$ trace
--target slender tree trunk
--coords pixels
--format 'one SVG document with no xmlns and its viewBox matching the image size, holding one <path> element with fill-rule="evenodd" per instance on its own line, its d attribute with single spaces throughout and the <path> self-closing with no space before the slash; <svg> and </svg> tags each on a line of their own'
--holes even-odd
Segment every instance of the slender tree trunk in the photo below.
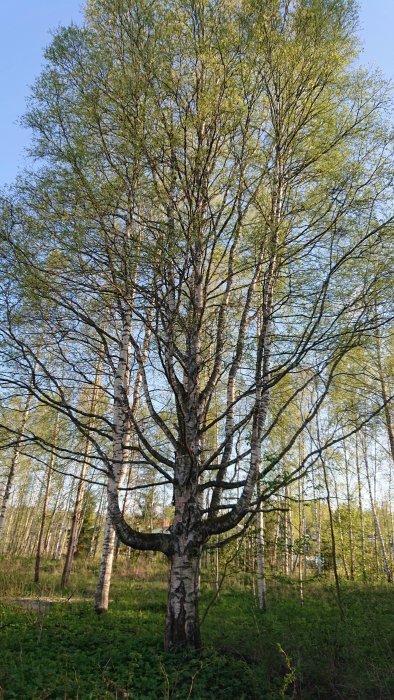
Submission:
<svg viewBox="0 0 394 700">
<path fill-rule="evenodd" d="M 271 565 L 273 572 L 276 577 L 277 574 L 277 565 L 278 555 L 277 557 L 278 549 L 278 542 L 280 530 L 280 513 L 277 514 L 275 532 L 274 537 L 272 557 L 272 561 Z"/>
<path fill-rule="evenodd" d="M 122 487 L 126 469 L 130 456 L 129 450 L 130 440 L 130 426 L 131 416 L 129 404 L 130 358 L 131 312 L 126 312 L 125 317 L 119 359 L 114 388 L 114 402 L 113 467 L 114 479 L 116 483 L 117 490 Z M 104 537 L 99 577 L 96 592 L 94 605 L 96 612 L 100 614 L 107 611 L 109 603 L 109 594 L 113 565 L 116 534 L 112 524 L 109 504 L 107 504 Z M 139 388 L 141 380 L 140 372 L 135 383 L 139 385 L 135 390 L 138 398 L 134 400 L 134 409 L 139 397 Z"/>
<path fill-rule="evenodd" d="M 365 464 L 367 481 L 370 498 L 371 507 L 375 529 L 375 537 L 379 542 L 381 549 L 384 569 L 388 583 L 392 583 L 393 579 L 392 573 L 387 555 L 385 544 L 376 507 L 375 500 L 373 495 L 370 475 L 368 455 L 366 440 L 366 436 L 364 434 L 363 444 L 364 460 Z"/>
<path fill-rule="evenodd" d="M 354 543 L 353 526 L 353 522 L 350 491 L 349 474 L 349 467 L 348 458 L 346 450 L 346 446 L 344 443 L 345 474 L 346 482 L 346 492 L 349 527 L 349 545 L 350 567 L 350 579 L 354 581 Z"/>
<path fill-rule="evenodd" d="M 349 579 L 349 574 L 346 556 L 345 549 L 342 524 L 342 518 L 340 509 L 340 505 L 336 481 L 334 479 L 334 488 L 335 498 L 337 510 L 337 515 L 339 535 L 341 548 L 341 552 L 344 570 L 345 575 L 346 579 Z"/>
<path fill-rule="evenodd" d="M 381 340 L 379 331 L 377 311 L 377 306 L 375 301 L 375 318 L 377 326 L 375 336 L 377 359 L 377 364 L 382 398 L 384 402 L 384 413 L 387 432 L 392 460 L 394 461 L 394 429 L 390 409 L 390 405 L 388 399 L 389 396 L 386 384 L 386 379 L 384 371 L 381 347 Z"/>
<path fill-rule="evenodd" d="M 92 444 L 89 436 L 89 432 L 94 426 L 95 418 L 94 418 L 97 407 L 97 403 L 100 386 L 100 378 L 102 358 L 99 356 L 97 363 L 93 388 L 90 406 L 90 414 L 83 458 L 78 484 L 72 519 L 68 545 L 61 580 L 61 587 L 66 588 L 71 572 L 74 555 L 77 548 L 79 534 L 81 527 L 81 520 L 86 483 L 85 480 L 89 466 L 92 449 Z"/>
<path fill-rule="evenodd" d="M 220 578 L 220 564 L 219 551 L 219 547 L 216 547 L 215 552 L 215 588 L 216 596 L 218 597 L 219 596 L 220 584 L 219 586 Z M 219 536 L 216 536 L 216 541 L 218 545 L 219 540 Z"/>
<path fill-rule="evenodd" d="M 122 506 L 121 512 L 122 514 L 122 518 L 124 518 L 126 510 L 126 506 L 128 494 L 128 490 L 131 482 L 132 481 L 133 471 L 130 466 L 128 473 L 126 485 L 126 490 L 123 501 Z M 117 536 L 116 541 L 115 547 L 114 558 L 115 562 L 116 562 L 118 555 L 121 542 Z"/>
<path fill-rule="evenodd" d="M 38 583 L 40 575 L 40 568 L 45 525 L 49 495 L 50 491 L 53 469 L 55 462 L 55 453 L 52 451 L 48 468 L 46 484 L 43 502 L 42 512 L 39 532 L 37 546 L 35 564 L 34 582 Z M 56 414 L 54 433 L 54 445 L 57 446 L 59 425 L 59 413 Z"/>
<path fill-rule="evenodd" d="M 283 524 L 283 574 L 287 577 L 291 572 L 291 542 L 292 536 L 291 507 L 291 503 L 289 499 L 289 488 L 286 483 L 284 490 L 284 501 Z M 286 472 L 284 476 L 286 477 Z"/>
<path fill-rule="evenodd" d="M 360 528 L 361 550 L 361 556 L 362 572 L 363 580 L 366 581 L 367 577 L 366 571 L 365 556 L 365 539 L 364 516 L 362 500 L 362 489 L 361 480 L 360 463 L 359 456 L 358 437 L 356 433 L 356 443 L 355 447 L 356 467 L 357 476 L 358 492 L 358 500 L 360 520 Z"/>
<path fill-rule="evenodd" d="M 107 508 L 105 524 L 101 563 L 99 576 L 95 600 L 95 609 L 97 613 L 102 613 L 107 611 L 109 603 L 109 595 L 112 573 L 114 553 L 115 537 L 115 531 L 112 526 L 110 515 Z"/>
<path fill-rule="evenodd" d="M 303 561 L 302 552 L 305 546 L 305 540 L 303 509 L 303 498 L 302 479 L 298 479 L 298 513 L 299 531 L 298 566 L 298 578 L 299 588 L 300 602 L 302 606 L 304 602 L 303 581 L 302 559 Z"/>
<path fill-rule="evenodd" d="M 388 503 L 389 527 L 390 554 L 391 558 L 392 564 L 394 560 L 394 519 L 392 505 L 392 465 L 391 465 L 389 473 Z"/>
<path fill-rule="evenodd" d="M 101 491 L 100 499 L 96 514 L 89 553 L 89 557 L 94 559 L 96 556 L 99 537 L 99 531 L 100 533 L 103 517 L 103 507 L 105 502 L 104 495 L 104 488 L 102 488 Z"/>
<path fill-rule="evenodd" d="M 58 485 L 56 499 L 48 522 L 47 531 L 45 539 L 43 548 L 45 552 L 51 552 L 51 544 L 53 540 L 53 526 L 57 516 L 58 512 L 58 508 L 64 486 L 64 479 L 60 487 Z"/>
<path fill-rule="evenodd" d="M 31 525 L 28 538 L 25 538 L 26 546 L 23 554 L 30 557 L 36 551 L 41 520 L 39 507 L 35 507 L 34 500 L 34 491 L 32 490 L 30 494 Z M 41 504 L 44 499 L 46 488 L 42 482 L 40 489 L 37 504 Z"/>
<path fill-rule="evenodd" d="M 35 563 L 34 582 L 37 583 L 39 582 L 40 574 L 40 570 L 42 551 L 43 538 L 46 518 L 48 501 L 51 483 L 52 473 L 52 467 L 49 465 L 48 470 L 46 484 L 43 501 L 41 520 L 40 525 L 37 544 Z"/>
<path fill-rule="evenodd" d="M 9 551 L 10 533 L 14 530 L 14 526 L 15 514 L 14 509 L 8 511 L 8 513 L 2 535 L 0 545 L 0 550 L 1 554 L 6 554 L 7 551 Z"/>
<path fill-rule="evenodd" d="M 19 463 L 21 442 L 23 438 L 23 433 L 29 416 L 32 394 L 29 393 L 26 400 L 18 430 L 18 436 L 14 447 L 10 469 L 7 479 L 0 510 L 0 539 L 3 529 L 8 505 Z"/>
<path fill-rule="evenodd" d="M 316 537 L 316 567 L 318 576 L 321 576 L 322 572 L 321 547 L 321 516 L 320 499 L 317 498 L 316 481 L 316 466 L 314 466 L 312 470 L 313 496 L 313 505 L 314 521 Z"/>
<path fill-rule="evenodd" d="M 321 459 L 324 480 L 326 489 L 327 499 L 327 503 L 329 515 L 331 542 L 333 562 L 333 567 L 337 597 L 338 607 L 341 619 L 344 620 L 344 614 L 341 595 L 340 582 L 337 565 L 336 552 L 336 543 L 332 508 L 327 470 L 325 461 Z"/>
<path fill-rule="evenodd" d="M 71 485 L 66 501 L 63 513 L 60 522 L 60 526 L 58 529 L 59 534 L 56 543 L 54 550 L 54 557 L 56 560 L 60 560 L 63 553 L 65 540 L 67 536 L 68 530 L 68 525 L 70 510 L 71 503 L 73 498 L 73 489 Z"/>
<path fill-rule="evenodd" d="M 261 505 L 257 514 L 256 542 L 257 570 L 257 580 L 258 600 L 259 608 L 265 611 L 267 608 L 266 581 L 265 572 L 265 550 L 264 527 L 264 514 Z"/>
<path fill-rule="evenodd" d="M 15 555 L 28 556 L 28 549 L 31 539 L 31 532 L 33 525 L 35 510 L 33 507 L 33 501 L 37 503 L 37 494 L 34 495 L 35 489 L 35 477 L 31 480 L 28 478 L 25 482 L 21 491 L 20 504 L 18 507 L 15 532 L 13 533 L 11 550 Z M 38 498 L 40 499 L 41 493 Z"/>
<path fill-rule="evenodd" d="M 131 314 L 129 310 L 125 315 L 118 366 L 114 386 L 114 403 L 113 412 L 114 416 L 113 449 L 113 479 L 109 477 L 108 488 L 116 487 L 117 494 L 123 484 L 127 467 L 130 461 L 131 421 L 138 410 L 140 403 L 140 392 L 143 379 L 143 369 L 149 349 L 150 339 L 150 331 L 146 329 L 139 366 L 135 381 L 132 402 L 129 406 L 130 378 L 130 351 L 132 324 Z M 110 585 L 113 565 L 116 534 L 111 521 L 110 507 L 108 502 L 105 525 L 104 538 L 100 570 L 94 605 L 96 612 L 100 614 L 108 610 Z"/>
<path fill-rule="evenodd" d="M 292 516 L 292 510 L 291 487 L 287 485 L 287 499 L 288 511 L 287 515 L 288 519 L 288 539 L 287 548 L 288 568 L 288 572 L 291 577 L 293 567 L 294 545 L 293 523 Z"/>
</svg>

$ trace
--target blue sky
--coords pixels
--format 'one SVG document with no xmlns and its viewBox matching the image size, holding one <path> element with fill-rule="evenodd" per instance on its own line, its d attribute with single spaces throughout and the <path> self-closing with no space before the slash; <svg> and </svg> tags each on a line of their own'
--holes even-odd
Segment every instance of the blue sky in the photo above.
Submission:
<svg viewBox="0 0 394 700">
<path fill-rule="evenodd" d="M 0 186 L 12 181 L 18 171 L 23 165 L 23 151 L 29 141 L 29 134 L 16 123 L 25 110 L 25 101 L 35 77 L 39 74 L 43 59 L 43 49 L 50 41 L 50 30 L 60 25 L 66 25 L 73 21 L 81 21 L 83 0 L 0 0 L 0 93 L 2 97 L 0 112 Z M 392 35 L 394 24 L 394 0 L 360 0 L 360 10 L 361 38 L 364 44 L 363 62 L 372 66 L 379 66 L 388 77 L 394 77 L 394 52 Z"/>
</svg>

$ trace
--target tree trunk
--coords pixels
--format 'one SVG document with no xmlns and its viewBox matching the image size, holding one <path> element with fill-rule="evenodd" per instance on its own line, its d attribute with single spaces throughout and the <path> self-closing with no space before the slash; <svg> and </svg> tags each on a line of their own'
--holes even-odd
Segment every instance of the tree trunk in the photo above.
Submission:
<svg viewBox="0 0 394 700">
<path fill-rule="evenodd" d="M 322 463 L 324 481 L 326 489 L 327 502 L 329 517 L 331 539 L 331 543 L 333 563 L 333 567 L 335 582 L 337 598 L 338 607 L 341 619 L 342 621 L 344 618 L 344 612 L 342 603 L 339 574 L 338 573 L 336 551 L 336 543 L 332 508 L 327 469 L 325 461 L 321 458 L 321 465 Z"/>
<path fill-rule="evenodd" d="M 36 552 L 35 565 L 34 582 L 37 583 L 39 582 L 40 572 L 40 568 L 42 552 L 42 547 L 45 524 L 46 517 L 47 511 L 47 507 L 50 489 L 52 473 L 52 469 L 49 465 L 48 470 L 45 492 L 44 495 L 41 519 Z"/>
<path fill-rule="evenodd" d="M 19 433 L 15 445 L 12 458 L 11 465 L 6 484 L 3 496 L 0 512 L 0 538 L 4 525 L 8 504 L 12 490 L 16 472 L 18 467 L 20 454 L 20 447 L 24 431 L 29 414 L 32 395 L 29 393 L 26 400 L 19 427 Z"/>
<path fill-rule="evenodd" d="M 340 508 L 340 503 L 338 493 L 337 485 L 334 478 L 334 489 L 336 505 L 336 510 L 338 526 L 339 536 L 341 548 L 341 552 L 344 571 L 345 577 L 348 581 L 349 577 L 349 573 L 346 556 L 345 546 L 343 532 L 341 511 Z"/>
<path fill-rule="evenodd" d="M 99 535 L 103 518 L 103 505 L 105 501 L 104 496 L 104 489 L 101 489 L 100 501 L 97 510 L 96 515 L 91 541 L 88 557 L 93 559 L 96 557 Z"/>
<path fill-rule="evenodd" d="M 54 532 L 55 528 L 53 526 L 57 519 L 59 511 L 58 507 L 63 493 L 65 479 L 63 476 L 63 480 L 61 486 L 58 485 L 56 499 L 48 522 L 47 531 L 43 547 L 44 551 L 50 554 L 52 553 L 52 544 L 54 537 Z"/>
<path fill-rule="evenodd" d="M 384 540 L 376 507 L 374 496 L 372 490 L 369 466 L 366 435 L 364 433 L 363 438 L 363 447 L 367 481 L 370 498 L 371 507 L 375 529 L 375 542 L 377 547 L 377 540 L 379 540 L 382 555 L 383 565 L 385 573 L 388 583 L 392 583 L 393 577 L 387 554 Z"/>
<path fill-rule="evenodd" d="M 384 411 L 385 421 L 389 443 L 391 456 L 394 462 L 394 431 L 390 409 L 388 390 L 387 388 L 383 362 L 381 346 L 381 340 L 379 330 L 376 301 L 375 300 L 375 310 L 376 332 L 375 336 L 377 357 L 377 363 L 379 379 L 381 387 L 381 393 L 384 404 Z"/>
<path fill-rule="evenodd" d="M 62 589 L 66 587 L 71 573 L 72 564 L 75 552 L 77 548 L 79 535 L 81 527 L 83 503 L 86 483 L 85 480 L 88 470 L 93 447 L 89 435 L 89 431 L 94 427 L 96 407 L 100 385 L 100 379 L 102 359 L 100 355 L 97 362 L 93 389 L 90 406 L 90 415 L 88 425 L 83 459 L 79 479 L 73 513 L 69 538 L 66 556 L 62 574 L 61 585 Z"/>
<path fill-rule="evenodd" d="M 113 441 L 113 477 L 118 491 L 122 487 L 127 465 L 130 458 L 129 449 L 131 436 L 130 431 L 130 421 L 131 417 L 129 406 L 130 354 L 131 317 L 129 311 L 125 316 L 120 353 L 114 388 L 114 395 L 113 418 L 114 422 Z M 107 611 L 109 602 L 109 592 L 113 566 L 115 543 L 115 531 L 112 525 L 109 502 L 107 505 L 104 538 L 99 577 L 96 592 L 94 605 L 96 612 L 100 614 Z M 138 394 L 140 384 L 135 390 Z M 134 400 L 134 405 L 138 402 L 138 398 Z M 140 381 L 137 377 L 136 384 Z"/>
<path fill-rule="evenodd" d="M 271 567 L 274 575 L 277 576 L 277 563 L 278 543 L 280 528 L 280 512 L 278 512 L 276 520 L 276 524 L 274 537 L 272 557 L 271 563 Z"/>
<path fill-rule="evenodd" d="M 365 540 L 364 517 L 362 501 L 362 489 L 360 467 L 358 445 L 358 437 L 356 433 L 355 456 L 357 477 L 358 491 L 358 501 L 360 521 L 361 554 L 361 559 L 363 580 L 366 581 L 367 577 L 366 571 L 365 556 Z"/>
<path fill-rule="evenodd" d="M 289 574 L 288 561 L 288 522 L 287 513 L 285 509 L 287 506 L 288 501 L 287 494 L 287 488 L 285 488 L 283 520 L 283 574 L 286 578 Z"/>
<path fill-rule="evenodd" d="M 353 528 L 353 524 L 352 509 L 350 492 L 349 475 L 349 466 L 347 454 L 346 449 L 346 445 L 344 442 L 345 475 L 346 477 L 346 491 L 347 503 L 349 535 L 349 544 L 350 566 L 350 576 L 351 580 L 354 580 L 354 547 Z"/>
<path fill-rule="evenodd" d="M 262 504 L 260 504 L 257 514 L 256 521 L 256 548 L 257 570 L 257 583 L 259 608 L 265 611 L 267 607 L 266 587 L 265 568 L 265 549 L 264 526 L 264 513 L 262 508 Z M 260 480 L 257 483 L 257 496 L 260 497 L 261 491 Z"/>
<path fill-rule="evenodd" d="M 303 493 L 301 485 L 302 481 L 300 478 L 298 481 L 299 492 L 298 490 L 298 512 L 299 534 L 298 568 L 298 578 L 299 588 L 300 602 L 302 606 L 304 603 L 303 578 L 302 561 L 303 559 L 302 554 L 304 550 L 305 546 L 305 538 L 303 510 Z"/>
<path fill-rule="evenodd" d="M 115 486 L 117 493 L 122 488 L 127 468 L 130 462 L 131 420 L 137 411 L 140 403 L 140 390 L 143 379 L 143 366 L 148 353 L 150 340 L 150 331 L 146 331 L 134 387 L 132 404 L 129 406 L 130 372 L 130 350 L 132 321 L 130 311 L 125 316 L 119 359 L 114 388 L 114 402 L 113 411 L 114 421 L 113 444 L 113 474 L 108 477 L 108 491 Z M 110 586 L 114 557 L 116 534 L 112 525 L 109 501 L 107 507 L 105 530 L 99 578 L 96 592 L 94 608 L 99 615 L 108 609 Z"/>
<path fill-rule="evenodd" d="M 198 584 L 200 552 L 197 548 L 192 554 L 187 548 L 170 557 L 169 588 L 168 592 L 167 613 L 165 629 L 165 650 L 180 646 L 189 646 L 195 648 L 201 648 L 201 640 L 198 609 L 199 595 L 199 588 Z"/>
<path fill-rule="evenodd" d="M 220 588 L 220 564 L 219 551 L 219 547 L 216 547 L 215 552 L 215 590 L 217 598 L 219 596 Z M 216 539 L 217 545 L 219 542 L 219 536 L 217 536 Z"/>
<path fill-rule="evenodd" d="M 317 497 L 316 484 L 316 465 L 312 469 L 313 498 L 313 508 L 314 520 L 316 543 L 316 563 L 317 575 L 321 577 L 322 571 L 321 543 L 321 517 L 320 498 Z"/>
<path fill-rule="evenodd" d="M 72 564 L 78 541 L 78 532 L 81 519 L 82 510 L 85 487 L 85 483 L 84 479 L 86 475 L 86 460 L 84 460 L 78 484 L 71 525 L 65 561 L 64 564 L 61 581 L 61 588 L 66 588 L 71 572 Z"/>
<path fill-rule="evenodd" d="M 126 510 L 126 506 L 129 490 L 130 485 L 132 481 L 132 476 L 134 476 L 131 466 L 128 470 L 128 473 L 126 485 L 126 488 L 121 511 L 123 519 L 125 516 Z M 116 535 L 116 541 L 114 555 L 114 559 L 116 563 L 117 559 L 121 543 L 120 539 Z"/>
<path fill-rule="evenodd" d="M 109 511 L 107 507 L 101 563 L 100 570 L 94 605 L 96 612 L 100 614 L 107 611 L 109 603 L 109 593 L 112 573 L 115 541 L 115 531 L 112 525 Z"/>
<path fill-rule="evenodd" d="M 44 533 L 48 502 L 51 485 L 53 470 L 55 463 L 55 453 L 52 451 L 48 468 L 46 486 L 44 496 L 41 520 L 38 538 L 36 554 L 35 567 L 34 582 L 38 584 L 40 575 L 40 568 L 43 545 Z M 59 413 L 56 414 L 54 433 L 54 444 L 57 445 L 59 429 Z"/>
</svg>

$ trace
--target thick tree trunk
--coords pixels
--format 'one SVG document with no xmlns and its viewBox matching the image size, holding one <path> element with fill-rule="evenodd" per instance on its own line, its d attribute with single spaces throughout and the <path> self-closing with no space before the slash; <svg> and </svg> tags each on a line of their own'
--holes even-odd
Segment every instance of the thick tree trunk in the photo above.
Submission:
<svg viewBox="0 0 394 700">
<path fill-rule="evenodd" d="M 199 600 L 199 569 L 200 551 L 195 548 L 192 554 L 186 547 L 186 550 L 173 555 L 170 559 L 169 584 L 165 633 L 165 650 L 180 646 L 189 646 L 195 648 L 201 648 L 201 641 L 198 606 Z"/>
</svg>

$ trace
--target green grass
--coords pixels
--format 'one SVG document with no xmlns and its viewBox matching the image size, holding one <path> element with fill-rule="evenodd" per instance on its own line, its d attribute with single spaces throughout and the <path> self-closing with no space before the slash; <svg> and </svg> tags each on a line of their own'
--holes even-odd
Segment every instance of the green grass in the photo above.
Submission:
<svg viewBox="0 0 394 700">
<path fill-rule="evenodd" d="M 164 653 L 162 644 L 165 609 L 165 585 L 159 581 L 135 582 L 129 577 L 115 577 L 111 591 L 112 602 L 108 615 L 97 617 L 92 608 L 91 599 L 95 582 L 95 572 L 86 571 L 73 579 L 75 588 L 70 588 L 71 602 L 60 602 L 40 611 L 20 608 L 14 598 L 31 595 L 59 596 L 57 571 L 45 571 L 40 589 L 29 582 L 25 563 L 16 563 L 10 572 L 10 564 L 2 561 L 0 580 L 0 683 L 4 700 L 133 698 L 137 700 L 233 700 L 300 698 L 307 700 L 357 699 L 390 700 L 394 699 L 394 610 L 392 589 L 386 586 L 375 587 L 347 586 L 343 588 L 343 600 L 346 616 L 344 623 L 340 621 L 332 587 L 326 583 L 308 585 L 303 608 L 299 605 L 296 586 L 272 585 L 269 590 L 269 609 L 265 614 L 257 610 L 251 592 L 234 589 L 225 591 L 211 608 L 203 626 L 204 650 L 199 654 L 188 652 Z M 209 604 L 212 593 L 208 591 L 202 594 L 201 611 Z"/>
</svg>

